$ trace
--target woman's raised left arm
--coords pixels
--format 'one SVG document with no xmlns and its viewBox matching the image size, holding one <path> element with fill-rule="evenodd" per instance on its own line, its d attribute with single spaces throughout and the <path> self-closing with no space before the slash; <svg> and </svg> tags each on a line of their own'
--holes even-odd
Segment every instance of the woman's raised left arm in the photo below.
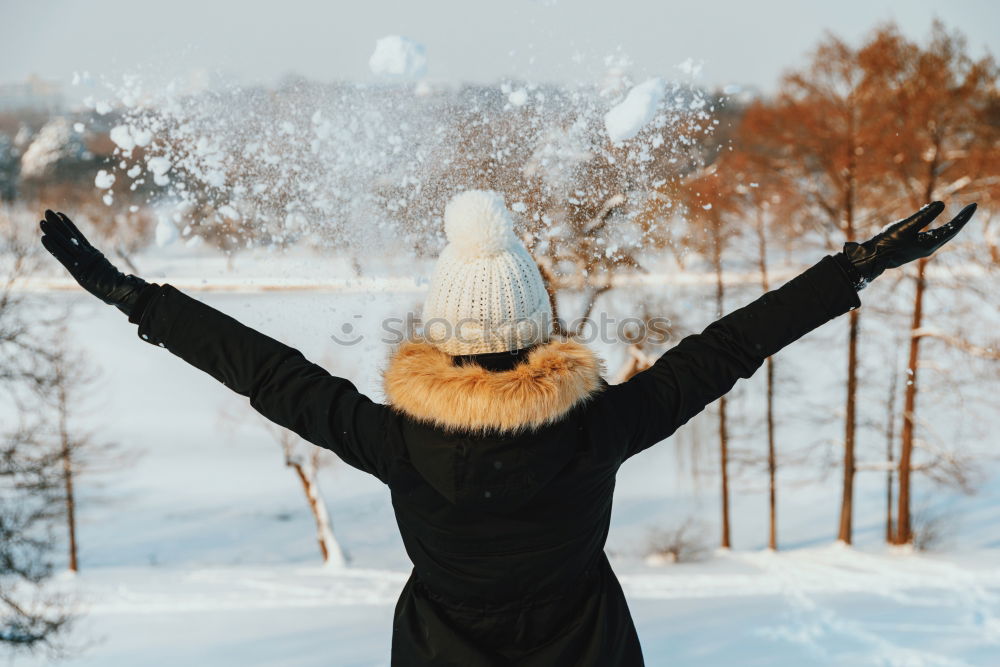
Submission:
<svg viewBox="0 0 1000 667">
<path fill-rule="evenodd" d="M 748 378 L 762 365 L 766 358 L 829 320 L 860 305 L 857 293 L 885 270 L 928 256 L 955 236 L 968 221 L 976 209 L 975 203 L 964 208 L 952 221 L 926 232 L 920 232 L 944 210 L 942 202 L 934 202 L 911 216 L 889 226 L 865 243 L 846 243 L 842 252 L 827 257 L 789 282 L 709 325 L 702 333 L 686 337 L 646 369 L 623 384 L 611 387 L 598 399 L 614 417 L 604 421 L 621 425 L 629 431 L 615 439 L 623 443 L 622 460 L 664 439 L 714 401 L 729 392 L 739 379 Z"/>
</svg>

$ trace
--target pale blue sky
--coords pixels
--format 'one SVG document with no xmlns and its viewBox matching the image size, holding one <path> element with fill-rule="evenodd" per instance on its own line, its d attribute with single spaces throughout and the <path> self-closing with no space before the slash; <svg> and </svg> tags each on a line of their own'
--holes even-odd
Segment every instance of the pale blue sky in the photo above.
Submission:
<svg viewBox="0 0 1000 667">
<path fill-rule="evenodd" d="M 512 0 L 489 2 L 474 0 L 372 0 L 323 2 L 299 0 L 164 0 L 158 3 L 132 0 L 0 0 L 0 24 L 5 27 L 0 45 L 0 81 L 20 80 L 32 73 L 67 82 L 75 69 L 112 75 L 138 67 L 171 76 L 197 69 L 220 71 L 246 81 L 271 81 L 291 71 L 319 80 L 372 78 L 366 65 L 377 37 L 400 33 L 427 45 L 429 79 L 490 82 L 508 76 L 536 81 L 591 80 L 601 75 L 604 57 L 620 48 L 631 57 L 636 75 L 674 73 L 673 67 L 687 58 L 704 61 L 702 82 L 709 85 L 737 82 L 770 89 L 783 69 L 796 65 L 827 29 L 855 41 L 879 22 L 894 18 L 911 38 L 925 35 L 935 15 L 967 34 L 973 53 L 1000 52 L 1000 2 L 993 0 L 730 0 L 677 2 L 670 0 Z"/>
</svg>

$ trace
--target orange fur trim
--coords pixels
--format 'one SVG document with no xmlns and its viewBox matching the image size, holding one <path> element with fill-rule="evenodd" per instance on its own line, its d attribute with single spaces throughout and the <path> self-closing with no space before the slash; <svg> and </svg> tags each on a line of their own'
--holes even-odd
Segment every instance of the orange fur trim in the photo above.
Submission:
<svg viewBox="0 0 1000 667">
<path fill-rule="evenodd" d="M 415 340 L 403 343 L 392 356 L 383 377 L 386 397 L 392 407 L 418 420 L 444 428 L 477 431 L 491 430 L 510 431 L 539 427 L 557 420 L 601 389 L 602 362 L 585 345 L 571 340 L 553 340 L 532 350 L 525 362 L 508 371 L 492 372 L 475 365 L 456 366 L 450 356 L 425 341 Z"/>
</svg>

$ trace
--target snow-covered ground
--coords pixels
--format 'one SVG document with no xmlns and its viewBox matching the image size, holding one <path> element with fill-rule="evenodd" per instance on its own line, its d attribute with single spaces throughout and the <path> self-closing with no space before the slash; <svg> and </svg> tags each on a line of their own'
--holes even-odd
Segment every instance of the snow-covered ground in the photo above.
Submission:
<svg viewBox="0 0 1000 667">
<path fill-rule="evenodd" d="M 993 554 L 979 554 L 963 559 L 876 555 L 834 546 L 782 553 L 756 552 L 722 554 L 707 562 L 621 575 L 650 665 L 817 664 L 931 665 L 996 664 L 1000 642 L 1000 571 Z M 70 665 L 386 665 L 393 604 L 407 574 L 401 570 L 352 569 L 337 574 L 307 565 L 280 564 L 177 568 L 121 567 L 99 568 L 79 577 L 75 586 L 90 611 L 78 630 L 104 640 Z"/>
<path fill-rule="evenodd" d="M 140 341 L 122 315 L 77 291 L 53 290 L 26 295 L 41 307 L 70 308 L 70 338 L 103 373 L 86 410 L 86 425 L 135 456 L 130 465 L 81 480 L 80 522 L 81 574 L 57 581 L 77 598 L 83 615 L 71 638 L 84 650 L 65 664 L 109 667 L 143 665 L 388 665 L 392 607 L 409 567 L 396 531 L 386 490 L 379 482 L 341 464 L 322 470 L 321 481 L 338 535 L 353 561 L 346 571 L 321 568 L 312 523 L 299 483 L 284 463 L 279 445 L 241 398 L 168 354 Z M 782 469 L 779 508 L 781 553 L 766 552 L 766 489 L 760 472 L 743 467 L 735 473 L 733 520 L 735 551 L 711 554 L 704 562 L 656 567 L 642 558 L 650 527 L 675 527 L 691 516 L 704 525 L 705 542 L 715 545 L 717 505 L 710 415 L 695 420 L 675 438 L 633 459 L 622 469 L 608 551 L 629 598 L 649 665 L 1000 665 L 1000 471 L 989 467 L 978 495 L 961 497 L 918 478 L 918 507 L 946 518 L 944 550 L 929 555 L 890 551 L 883 547 L 884 473 L 859 473 L 855 549 L 831 544 L 836 524 L 838 483 L 836 458 L 822 442 L 837 438 L 844 327 L 834 322 L 781 354 L 781 371 L 793 383 L 783 396 L 780 447 L 817 448 L 811 465 Z M 362 290 L 200 291 L 197 297 L 294 346 L 376 397 L 387 347 L 378 340 L 381 318 L 416 309 L 422 297 L 419 283 L 373 294 Z M 148 279 L 185 275 L 166 255 L 155 264 L 138 259 Z M 735 419 L 753 412 L 757 377 L 734 396 Z M 699 435 L 708 440 L 697 477 L 690 473 L 690 443 Z M 347 322 L 366 338 L 346 348 L 330 339 Z M 735 433 L 740 448 L 760 445 L 752 420 Z M 349 262 L 325 261 L 328 277 L 351 278 Z M 203 264 L 189 271 L 210 284 L 224 272 Z M 707 324 L 707 312 L 689 317 L 692 327 Z M 14 664 L 41 665 L 43 658 L 26 658 Z M 607 310 L 627 307 L 611 301 Z"/>
</svg>

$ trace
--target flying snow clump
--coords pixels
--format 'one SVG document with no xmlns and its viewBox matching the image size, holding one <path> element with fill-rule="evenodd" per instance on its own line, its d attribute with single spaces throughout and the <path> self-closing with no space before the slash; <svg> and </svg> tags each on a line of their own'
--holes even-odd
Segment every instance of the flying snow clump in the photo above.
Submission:
<svg viewBox="0 0 1000 667">
<path fill-rule="evenodd" d="M 163 186 L 169 183 L 170 179 L 167 173 L 172 167 L 170 160 L 168 158 L 160 156 L 155 156 L 147 160 L 147 166 L 154 176 L 154 182 L 158 185 Z"/>
<path fill-rule="evenodd" d="M 98 189 L 105 190 L 111 188 L 116 179 L 114 174 L 102 169 L 97 172 L 95 179 L 95 185 Z"/>
<path fill-rule="evenodd" d="M 626 96 L 624 100 L 610 110 L 605 117 L 605 125 L 608 136 L 615 143 L 619 143 L 635 137 L 643 127 L 652 120 L 665 93 L 665 82 L 659 78 L 652 78 L 633 87 Z"/>
<path fill-rule="evenodd" d="M 520 88 L 510 93 L 508 97 L 509 102 L 514 106 L 523 106 L 528 100 L 528 93 L 524 88 Z"/>
<path fill-rule="evenodd" d="M 111 140 L 120 148 L 126 152 L 130 151 L 137 145 L 131 134 L 127 125 L 119 125 L 112 128 L 109 135 Z"/>
<path fill-rule="evenodd" d="M 397 35 L 390 35 L 377 40 L 374 52 L 370 58 L 369 65 L 372 72 L 378 75 L 394 77 L 419 77 L 423 75 L 426 69 L 426 48 L 421 44 L 408 38 Z"/>
<path fill-rule="evenodd" d="M 38 133 L 33 138 L 21 158 L 21 176 L 27 178 L 42 176 L 55 166 L 61 159 L 73 157 L 80 159 L 85 149 L 79 138 L 74 136 L 69 121 L 62 117 L 57 117 L 46 123 Z M 23 141 L 27 142 L 28 138 L 24 136 Z"/>
</svg>

